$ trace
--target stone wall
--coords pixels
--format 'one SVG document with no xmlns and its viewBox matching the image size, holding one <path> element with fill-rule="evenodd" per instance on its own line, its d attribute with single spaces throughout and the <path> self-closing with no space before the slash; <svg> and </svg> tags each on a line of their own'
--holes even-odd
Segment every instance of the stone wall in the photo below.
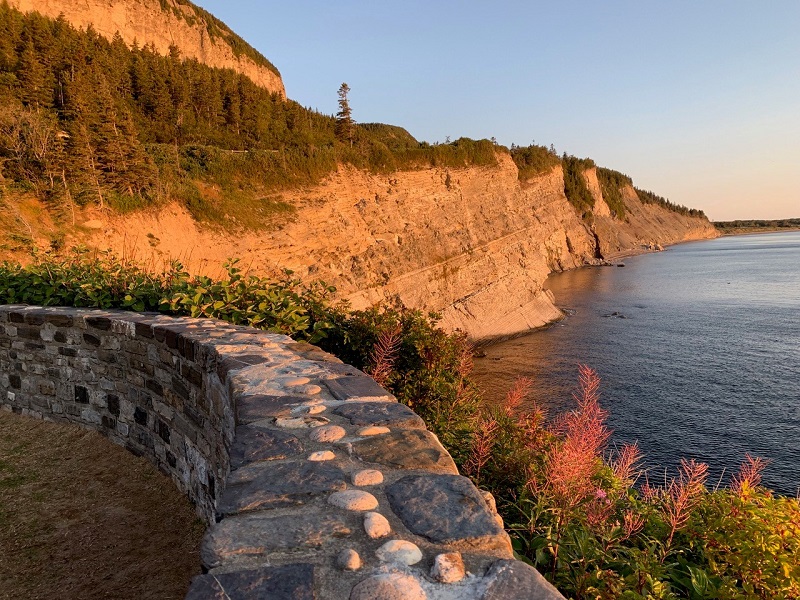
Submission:
<svg viewBox="0 0 800 600">
<path fill-rule="evenodd" d="M 513 558 L 510 543 L 491 499 L 458 474 L 452 459 L 419 418 L 366 375 L 312 346 L 281 336 L 217 321 L 124 312 L 0 305 L 0 404 L 4 409 L 44 419 L 73 422 L 98 431 L 137 454 L 148 457 L 190 497 L 209 524 L 202 546 L 203 575 L 196 577 L 187 595 L 189 599 L 234 598 L 393 600 L 562 598 L 535 570 Z"/>
</svg>

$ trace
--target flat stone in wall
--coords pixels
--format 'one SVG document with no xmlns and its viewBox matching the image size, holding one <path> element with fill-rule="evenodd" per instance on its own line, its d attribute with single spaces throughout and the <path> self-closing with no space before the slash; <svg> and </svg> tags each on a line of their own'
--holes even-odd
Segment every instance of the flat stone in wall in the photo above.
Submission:
<svg viewBox="0 0 800 600">
<path fill-rule="evenodd" d="M 419 418 L 366 375 L 317 348 L 281 336 L 217 321 L 124 312 L 0 305 L 0 403 L 6 409 L 40 418 L 72 422 L 97 430 L 134 453 L 152 461 L 190 497 L 210 525 L 202 545 L 203 574 L 194 579 L 187 597 L 193 600 L 269 598 L 359 600 L 553 599 L 562 597 L 532 568 L 513 559 L 510 541 L 493 506 L 468 479 L 459 476 L 450 456 Z"/>
</svg>

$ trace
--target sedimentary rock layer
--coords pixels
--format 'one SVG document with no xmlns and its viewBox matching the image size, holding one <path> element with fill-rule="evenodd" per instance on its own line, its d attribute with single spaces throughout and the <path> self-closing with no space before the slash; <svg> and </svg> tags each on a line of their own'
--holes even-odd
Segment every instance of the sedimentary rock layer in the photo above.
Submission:
<svg viewBox="0 0 800 600">
<path fill-rule="evenodd" d="M 216 273 L 227 258 L 235 256 L 256 273 L 277 275 L 287 267 L 304 281 L 322 280 L 337 287 L 339 297 L 348 299 L 356 309 L 376 303 L 400 303 L 409 307 L 440 312 L 444 327 L 463 330 L 476 340 L 519 333 L 549 323 L 561 315 L 543 284 L 549 273 L 591 264 L 620 252 L 641 250 L 642 244 L 664 244 L 717 236 L 713 226 L 705 219 L 680 215 L 655 205 L 642 205 L 632 187 L 624 190 L 628 221 L 612 218 L 596 185 L 596 213 L 591 227 L 565 198 L 562 168 L 521 183 L 516 167 L 507 153 L 498 153 L 498 166 L 457 169 L 428 168 L 377 176 L 346 166 L 317 186 L 284 192 L 279 199 L 296 207 L 295 216 L 264 233 L 231 236 L 200 227 L 176 204 L 157 214 L 142 214 L 116 219 L 94 238 L 94 244 L 143 257 L 150 255 L 181 257 L 190 267 Z M 155 249 L 151 246 L 152 236 L 161 240 Z"/>
</svg>

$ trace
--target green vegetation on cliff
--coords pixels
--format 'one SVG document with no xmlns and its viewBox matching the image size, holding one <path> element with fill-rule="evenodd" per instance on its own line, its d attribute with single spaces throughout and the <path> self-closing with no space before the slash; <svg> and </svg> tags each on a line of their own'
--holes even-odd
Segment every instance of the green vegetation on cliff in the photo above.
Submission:
<svg viewBox="0 0 800 600">
<path fill-rule="evenodd" d="M 622 189 L 626 186 L 632 186 L 632 179 L 626 175 L 620 172 L 600 167 L 597 167 L 597 174 L 604 200 L 614 216 L 623 221 L 626 216 L 626 211 L 622 193 Z"/>
<path fill-rule="evenodd" d="M 690 209 L 686 206 L 675 204 L 664 198 L 653 193 L 653 192 L 635 188 L 635 190 L 642 203 L 647 204 L 654 204 L 671 211 L 687 216 L 706 218 L 706 214 L 701 210 L 695 209 Z"/>
<path fill-rule="evenodd" d="M 585 175 L 586 171 L 596 166 L 593 160 L 588 158 L 581 159 L 570 155 L 563 154 L 562 162 L 564 171 L 564 191 L 567 198 L 583 216 L 585 220 L 591 217 L 595 201 L 588 187 Z"/>
<path fill-rule="evenodd" d="M 497 164 L 492 142 L 460 139 L 441 146 L 419 143 L 407 134 L 387 136 L 391 128 L 378 126 L 356 127 L 351 141 L 337 138 L 335 118 L 305 108 L 256 86 L 246 77 L 229 70 L 211 68 L 192 60 L 182 60 L 176 48 L 165 58 L 149 47 L 129 49 L 118 35 L 111 43 L 91 30 L 77 31 L 64 21 L 11 10 L 6 3 L 0 4 L 0 184 L 29 189 L 45 200 L 56 214 L 70 215 L 75 206 L 93 203 L 125 211 L 172 199 L 182 200 L 197 218 L 220 221 L 227 215 L 242 223 L 256 224 L 260 205 L 274 190 L 317 182 L 344 162 L 375 173 L 434 166 L 456 167 Z"/>
<path fill-rule="evenodd" d="M 769 220 L 746 220 L 724 221 L 716 221 L 712 223 L 717 229 L 726 234 L 766 232 L 788 230 L 800 229 L 800 218 L 793 218 L 789 219 Z"/>
<path fill-rule="evenodd" d="M 168 314 L 213 317 L 283 333 L 314 342 L 369 373 L 422 416 L 452 454 L 460 469 L 495 497 L 519 557 L 535 566 L 569 598 L 687 599 L 722 598 L 765 599 L 800 598 L 800 504 L 797 499 L 780 497 L 759 485 L 764 461 L 749 457 L 727 488 L 706 486 L 707 465 L 684 460 L 679 475 L 659 485 L 651 484 L 640 466 L 641 455 L 634 444 L 610 450 L 606 414 L 599 402 L 599 379 L 592 370 L 582 366 L 574 410 L 553 418 L 526 397 L 532 382 L 516 381 L 505 398 L 482 398 L 470 378 L 472 350 L 463 336 L 445 333 L 419 312 L 376 309 L 354 312 L 329 302 L 330 288 L 322 283 L 305 285 L 289 276 L 278 282 L 243 274 L 233 262 L 222 279 L 192 276 L 175 262 L 156 275 L 131 262 L 76 252 L 68 261 L 43 257 L 30 267 L 0 264 L 0 303 L 21 303 L 162 311 Z"/>
<path fill-rule="evenodd" d="M 510 152 L 519 172 L 518 176 L 521 181 L 526 181 L 534 177 L 548 173 L 554 168 L 561 164 L 561 160 L 554 149 L 543 146 L 535 145 L 524 147 L 512 145 Z"/>
</svg>

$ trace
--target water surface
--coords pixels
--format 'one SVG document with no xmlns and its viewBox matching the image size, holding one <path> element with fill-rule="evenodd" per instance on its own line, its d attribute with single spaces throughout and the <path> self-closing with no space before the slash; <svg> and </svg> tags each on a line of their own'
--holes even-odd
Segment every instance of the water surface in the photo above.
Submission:
<svg viewBox="0 0 800 600">
<path fill-rule="evenodd" d="M 729 237 L 674 246 L 665 252 L 624 259 L 625 267 L 586 268 L 551 276 L 546 284 L 569 316 L 549 329 L 487 347 L 485 358 L 476 360 L 476 375 L 489 394 L 501 394 L 518 375 L 534 377 L 534 397 L 555 413 L 570 407 L 579 362 L 597 369 L 602 379 L 602 404 L 609 410 L 615 443 L 638 440 L 647 457 L 650 479 L 663 480 L 665 467 L 674 468 L 681 456 L 710 463 L 711 480 L 726 479 L 748 452 L 770 459 L 763 483 L 781 493 L 795 495 L 800 488 L 800 232 Z"/>
</svg>

